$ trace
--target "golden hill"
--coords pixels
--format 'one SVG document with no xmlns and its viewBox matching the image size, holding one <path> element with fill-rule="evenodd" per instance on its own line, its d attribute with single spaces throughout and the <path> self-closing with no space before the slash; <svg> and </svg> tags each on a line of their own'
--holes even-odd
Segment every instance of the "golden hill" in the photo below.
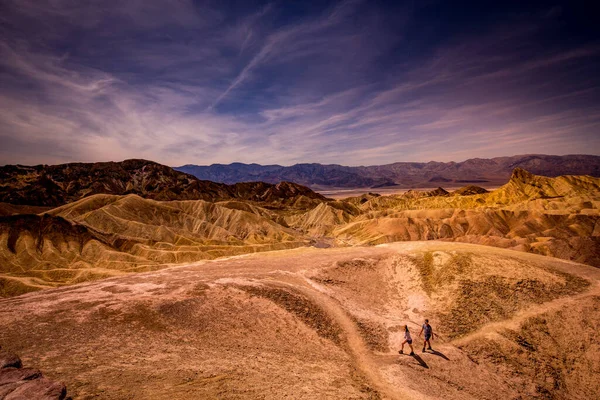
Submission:
<svg viewBox="0 0 600 400">
<path fill-rule="evenodd" d="M 142 398 L 149 400 L 203 398 L 243 399 L 320 398 L 343 399 L 497 399 L 501 398 L 562 399 L 596 398 L 600 390 L 596 372 L 600 369 L 600 345 L 596 337 L 600 326 L 600 270 L 589 266 L 526 253 L 466 244 L 430 241 L 398 243 L 374 247 L 318 249 L 304 248 L 210 261 L 38 292 L 0 301 L 0 341 L 5 349 L 20 354 L 27 365 L 43 369 L 46 376 L 66 383 L 69 393 L 80 400 L 99 396 L 105 399 Z M 437 336 L 432 343 L 433 351 L 422 352 L 418 334 L 424 318 L 429 319 Z M 416 356 L 398 355 L 405 323 L 411 330 Z"/>
<path fill-rule="evenodd" d="M 303 187 L 283 182 L 277 185 L 254 183 L 231 185 L 229 199 L 159 201 L 134 195 L 95 194 L 51 210 L 6 204 L 1 208 L 7 216 L 0 216 L 0 295 L 9 296 L 32 290 L 127 273 L 152 270 L 175 264 L 260 251 L 292 248 L 300 246 L 341 246 L 372 245 L 397 241 L 432 240 L 456 241 L 481 244 L 553 256 L 600 267 L 600 179 L 586 176 L 541 177 L 516 169 L 507 184 L 489 193 L 470 186 L 451 194 L 442 189 L 426 192 L 410 191 L 402 195 L 380 196 L 370 194 L 344 200 L 328 200 Z M 37 215 L 27 215 L 23 212 L 41 212 Z"/>
<path fill-rule="evenodd" d="M 552 178 L 536 176 L 517 168 L 507 184 L 496 190 L 486 193 L 453 196 L 409 193 L 401 195 L 374 197 L 361 204 L 362 214 L 347 224 L 338 226 L 332 234 L 343 244 L 374 244 L 397 241 L 442 239 L 477 243 L 526 251 L 574 260 L 600 267 L 600 179 L 587 176 L 567 176 Z"/>
<path fill-rule="evenodd" d="M 56 209 L 42 215 L 19 215 L 0 218 L 0 295 L 6 296 L 46 287 L 72 283 L 126 273 L 152 270 L 168 264 L 188 262 L 250 252 L 290 248 L 306 245 L 309 240 L 298 232 L 272 221 L 267 211 L 263 215 L 203 201 L 182 201 L 160 202 L 135 196 L 95 195 Z"/>
</svg>

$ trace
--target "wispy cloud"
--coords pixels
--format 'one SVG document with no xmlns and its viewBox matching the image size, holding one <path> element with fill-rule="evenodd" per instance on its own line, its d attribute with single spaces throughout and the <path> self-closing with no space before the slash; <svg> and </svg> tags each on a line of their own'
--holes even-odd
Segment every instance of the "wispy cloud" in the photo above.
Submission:
<svg viewBox="0 0 600 400">
<path fill-rule="evenodd" d="M 211 106 L 211 108 L 217 105 L 233 90 L 244 82 L 250 75 L 252 70 L 267 62 L 271 59 L 281 56 L 287 55 L 289 61 L 289 54 L 296 58 L 300 53 L 305 57 L 313 54 L 317 55 L 319 51 L 315 45 L 315 41 L 329 28 L 341 23 L 344 19 L 360 1 L 356 0 L 345 0 L 340 3 L 324 16 L 320 17 L 315 21 L 303 22 L 277 30 L 266 37 L 264 43 L 260 49 L 243 68 L 231 83 L 217 98 Z M 304 41 L 310 41 L 309 52 L 301 52 L 300 44 Z M 334 40 L 332 37 L 328 37 L 328 41 Z M 242 46 L 246 43 L 245 39 Z"/>
<path fill-rule="evenodd" d="M 524 153 L 600 153 L 600 77 L 595 73 L 600 66 L 599 41 L 556 42 L 555 46 L 539 40 L 545 31 L 560 32 L 562 13 L 546 11 L 500 20 L 477 33 L 448 31 L 447 36 L 427 38 L 427 32 L 413 31 L 426 17 L 411 5 L 389 11 L 371 2 L 345 1 L 321 6 L 307 5 L 291 14 L 281 2 L 266 3 L 242 11 L 188 1 L 81 2 L 62 0 L 8 0 L 0 20 L 0 163 L 50 163 L 142 157 L 173 165 L 236 161 L 290 164 L 298 162 L 338 163 L 347 165 L 378 164 L 399 161 L 456 160 Z M 46 28 L 41 36 L 35 24 Z"/>
</svg>

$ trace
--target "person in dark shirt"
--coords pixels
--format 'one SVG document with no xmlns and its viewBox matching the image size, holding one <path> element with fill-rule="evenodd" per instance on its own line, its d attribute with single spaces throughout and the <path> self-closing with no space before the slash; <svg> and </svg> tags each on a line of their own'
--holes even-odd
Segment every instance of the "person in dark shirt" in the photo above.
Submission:
<svg viewBox="0 0 600 400">
<path fill-rule="evenodd" d="M 434 340 L 434 335 L 433 330 L 430 324 L 429 323 L 428 319 L 425 319 L 425 323 L 422 326 L 421 332 L 419 334 L 419 338 L 424 332 L 424 342 L 422 352 L 426 352 L 426 344 L 428 348 L 428 350 L 432 350 L 431 343 L 430 345 L 430 340 Z"/>
</svg>

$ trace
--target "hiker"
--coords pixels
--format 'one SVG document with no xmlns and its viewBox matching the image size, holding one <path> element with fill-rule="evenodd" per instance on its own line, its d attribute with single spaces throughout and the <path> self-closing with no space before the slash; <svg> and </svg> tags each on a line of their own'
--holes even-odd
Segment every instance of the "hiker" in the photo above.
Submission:
<svg viewBox="0 0 600 400">
<path fill-rule="evenodd" d="M 421 335 L 424 331 L 425 335 L 424 338 L 424 342 L 422 352 L 426 352 L 426 345 L 428 346 L 428 350 L 432 350 L 430 342 L 430 340 L 434 340 L 434 335 L 433 330 L 430 324 L 429 323 L 428 319 L 425 319 L 425 323 L 422 326 L 421 332 L 419 333 L 419 337 L 421 337 Z"/>
<path fill-rule="evenodd" d="M 405 344 L 409 344 L 407 345 L 409 346 L 411 351 L 410 354 L 412 356 L 414 355 L 414 351 L 412 345 L 412 340 L 409 329 L 407 325 L 405 325 L 404 330 L 405 328 L 404 335 L 404 342 L 403 340 L 401 350 L 399 350 L 399 354 L 403 354 L 403 349 Z"/>
</svg>

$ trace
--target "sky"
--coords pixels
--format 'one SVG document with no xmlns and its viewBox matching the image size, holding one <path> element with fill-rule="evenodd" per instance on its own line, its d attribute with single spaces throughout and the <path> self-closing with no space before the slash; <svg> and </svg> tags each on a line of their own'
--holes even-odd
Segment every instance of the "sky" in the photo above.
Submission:
<svg viewBox="0 0 600 400">
<path fill-rule="evenodd" d="M 119 161 L 130 158 L 144 158 L 172 166 L 236 162 L 290 165 L 307 162 L 349 165 L 375 165 L 403 161 L 455 161 L 521 154 L 600 154 L 600 28 L 591 1 L 384 1 L 380 0 L 304 1 L 81 0 L 0 0 L 0 164 L 53 164 L 69 162 Z"/>
</svg>

